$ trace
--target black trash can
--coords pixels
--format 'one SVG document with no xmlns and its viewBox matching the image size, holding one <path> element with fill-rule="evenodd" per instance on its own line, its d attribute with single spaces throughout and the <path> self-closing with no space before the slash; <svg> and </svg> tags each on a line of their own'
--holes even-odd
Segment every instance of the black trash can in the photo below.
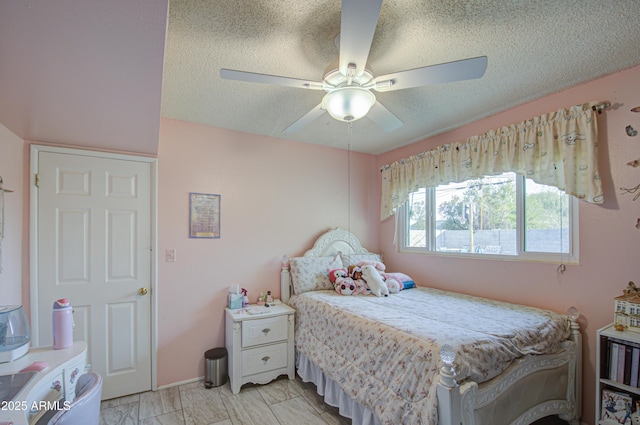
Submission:
<svg viewBox="0 0 640 425">
<path fill-rule="evenodd" d="M 226 348 L 214 348 L 205 352 L 205 377 L 204 386 L 207 388 L 219 387 L 227 382 L 228 376 L 227 366 L 228 360 L 228 354 Z"/>
</svg>

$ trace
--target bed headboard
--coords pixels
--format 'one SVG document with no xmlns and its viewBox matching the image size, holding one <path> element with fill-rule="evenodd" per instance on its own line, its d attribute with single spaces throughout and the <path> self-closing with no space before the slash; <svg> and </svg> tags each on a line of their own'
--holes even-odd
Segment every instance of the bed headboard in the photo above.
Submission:
<svg viewBox="0 0 640 425">
<path fill-rule="evenodd" d="M 307 251 L 302 255 L 305 257 L 325 257 L 337 255 L 340 253 L 347 255 L 356 254 L 367 254 L 371 253 L 367 249 L 363 248 L 358 238 L 351 233 L 343 229 L 337 228 L 326 232 L 319 237 L 315 242 L 312 248 Z M 287 255 L 283 257 L 281 272 L 281 301 L 287 303 L 292 293 L 291 276 L 289 270 L 289 263 Z"/>
</svg>

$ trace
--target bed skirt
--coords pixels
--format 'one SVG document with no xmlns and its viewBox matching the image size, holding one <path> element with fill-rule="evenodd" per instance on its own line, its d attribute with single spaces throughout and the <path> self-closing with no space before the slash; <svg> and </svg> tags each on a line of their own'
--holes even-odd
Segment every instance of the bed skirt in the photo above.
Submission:
<svg viewBox="0 0 640 425">
<path fill-rule="evenodd" d="M 317 393 L 324 398 L 324 402 L 329 405 L 338 408 L 340 415 L 351 419 L 353 425 L 381 425 L 381 423 L 370 410 L 350 398 L 339 386 L 339 385 L 325 375 L 319 367 L 318 367 L 303 354 L 296 350 L 296 363 L 297 373 L 304 382 L 311 382 L 315 384 L 317 389 Z"/>
</svg>

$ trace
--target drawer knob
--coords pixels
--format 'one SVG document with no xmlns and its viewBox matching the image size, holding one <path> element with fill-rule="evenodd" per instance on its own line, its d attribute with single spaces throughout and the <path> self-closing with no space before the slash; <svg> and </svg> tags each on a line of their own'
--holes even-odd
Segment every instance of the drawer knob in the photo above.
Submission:
<svg viewBox="0 0 640 425">
<path fill-rule="evenodd" d="M 266 356 L 261 359 L 265 364 L 269 361 L 270 357 L 268 356 Z"/>
<path fill-rule="evenodd" d="M 261 331 L 263 332 L 265 336 L 270 332 L 270 329 L 268 328 L 266 328 Z"/>
</svg>

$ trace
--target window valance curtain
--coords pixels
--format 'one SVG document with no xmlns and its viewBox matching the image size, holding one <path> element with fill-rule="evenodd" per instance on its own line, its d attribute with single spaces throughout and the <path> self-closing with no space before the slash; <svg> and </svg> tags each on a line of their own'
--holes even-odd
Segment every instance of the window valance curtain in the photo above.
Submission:
<svg viewBox="0 0 640 425">
<path fill-rule="evenodd" d="M 408 199 L 408 195 L 421 187 L 429 187 L 509 172 L 513 172 L 524 175 L 538 183 L 556 187 L 582 200 L 593 203 L 602 203 L 604 199 L 597 163 L 598 152 L 598 138 L 596 116 L 599 102 L 591 102 L 539 116 L 520 123 L 471 137 L 465 141 L 448 144 L 412 156 L 382 167 L 381 220 L 390 216 Z"/>
</svg>

